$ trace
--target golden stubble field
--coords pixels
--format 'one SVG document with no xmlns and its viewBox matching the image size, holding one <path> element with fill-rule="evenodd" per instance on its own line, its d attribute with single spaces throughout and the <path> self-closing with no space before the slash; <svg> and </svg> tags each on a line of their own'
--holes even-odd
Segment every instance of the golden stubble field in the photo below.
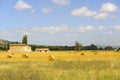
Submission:
<svg viewBox="0 0 120 80">
<path fill-rule="evenodd" d="M 89 61 L 96 60 L 107 61 L 120 60 L 120 52 L 110 51 L 52 51 L 50 52 L 36 52 L 24 53 L 8 52 L 0 52 L 0 61 L 49 61 L 49 56 L 52 56 L 50 55 L 54 56 L 54 57 L 56 61 L 59 60 L 67 60 L 67 61 L 71 60 L 69 61 L 74 60 Z M 26 54 L 27 54 L 28 58 L 24 58 L 23 55 Z M 10 56 L 11 56 L 11 58 L 7 57 Z"/>
<path fill-rule="evenodd" d="M 22 53 L 16 53 L 0 52 L 0 80 L 120 80 L 120 54 L 119 52 L 111 51 L 78 51 L 80 52 L 74 51 L 54 51 L 52 52 L 40 52 Z M 54 57 L 54 60 L 52 60 L 51 61 L 50 56 Z"/>
</svg>

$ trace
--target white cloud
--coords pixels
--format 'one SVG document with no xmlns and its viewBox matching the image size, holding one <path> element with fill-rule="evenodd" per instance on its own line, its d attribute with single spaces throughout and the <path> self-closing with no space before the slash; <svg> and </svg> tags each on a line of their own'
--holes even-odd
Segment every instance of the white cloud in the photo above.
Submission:
<svg viewBox="0 0 120 80">
<path fill-rule="evenodd" d="M 78 32 L 82 33 L 85 32 L 83 33 L 88 32 L 98 32 L 99 34 L 99 31 L 104 31 L 105 32 L 112 31 L 110 32 L 120 31 L 120 25 L 105 26 L 101 25 L 102 26 L 95 26 L 91 25 L 83 26 L 73 27 L 69 27 L 65 25 L 61 25 L 57 26 L 53 26 L 43 27 L 38 27 L 24 28 L 18 29 L 12 32 L 16 32 L 24 34 L 33 35 L 42 34 L 40 33 L 49 34 L 54 34 L 61 33 L 59 34 L 64 33 L 77 33 Z"/>
<path fill-rule="evenodd" d="M 113 26 L 113 29 L 116 30 L 120 30 L 120 25 L 117 25 Z"/>
<path fill-rule="evenodd" d="M 29 28 L 23 29 L 14 30 L 17 32 L 21 32 L 23 33 L 34 34 L 44 33 L 51 34 L 57 33 L 66 32 L 68 28 L 68 27 L 64 25 L 59 25 L 61 26 L 57 26 L 43 27 L 34 27 L 27 29 Z"/>
<path fill-rule="evenodd" d="M 10 34 L 9 32 L 4 30 L 0 30 L 0 37 L 7 36 L 11 35 Z"/>
<path fill-rule="evenodd" d="M 21 10 L 32 9 L 32 6 L 26 3 L 22 0 L 20 0 L 16 3 L 15 8 L 17 10 Z"/>
<path fill-rule="evenodd" d="M 71 1 L 69 0 L 52 0 L 55 4 L 62 5 L 66 5 L 70 4 Z"/>
<path fill-rule="evenodd" d="M 42 11 L 44 13 L 50 13 L 52 10 L 52 8 L 43 8 Z"/>
<path fill-rule="evenodd" d="M 33 13 L 37 11 L 35 9 L 31 9 L 30 13 L 31 12 Z"/>
<path fill-rule="evenodd" d="M 92 11 L 90 10 L 86 7 L 81 7 L 83 8 L 79 8 L 72 11 L 71 14 L 73 16 L 84 16 L 89 17 L 94 16 L 97 12 L 96 11 Z"/>
<path fill-rule="evenodd" d="M 110 12 L 115 12 L 117 10 L 117 6 L 113 4 L 108 2 L 108 3 L 103 4 L 100 9 L 101 10 L 96 11 L 92 11 L 87 7 L 86 6 L 84 7 L 79 8 L 72 11 L 71 14 L 73 16 L 79 16 L 92 17 L 97 20 L 99 20 L 104 19 L 110 17 L 108 18 L 113 18 L 114 16 L 115 15 L 111 15 Z"/>
<path fill-rule="evenodd" d="M 108 34 L 112 34 L 114 32 L 110 31 L 109 30 Z"/>
<path fill-rule="evenodd" d="M 105 30 L 106 28 L 105 27 L 101 25 L 102 26 L 100 26 L 96 29 L 101 30 Z"/>
<path fill-rule="evenodd" d="M 96 29 L 91 25 L 87 25 L 89 26 L 83 26 L 85 27 L 81 26 L 77 28 L 76 27 L 76 31 L 80 32 L 93 31 Z"/>
<path fill-rule="evenodd" d="M 108 3 L 103 4 L 100 10 L 102 12 L 115 12 L 117 10 L 117 6 L 113 4 L 108 2 Z"/>
<path fill-rule="evenodd" d="M 95 14 L 94 19 L 99 20 L 104 19 L 110 17 L 111 17 L 110 12 L 115 12 L 117 10 L 117 6 L 113 4 L 108 2 L 108 3 L 103 4 L 100 9 L 99 11 L 100 11 L 96 16 Z"/>
<path fill-rule="evenodd" d="M 93 17 L 97 20 L 103 19 L 107 18 L 109 14 L 107 13 L 100 13 L 98 14 Z"/>
</svg>

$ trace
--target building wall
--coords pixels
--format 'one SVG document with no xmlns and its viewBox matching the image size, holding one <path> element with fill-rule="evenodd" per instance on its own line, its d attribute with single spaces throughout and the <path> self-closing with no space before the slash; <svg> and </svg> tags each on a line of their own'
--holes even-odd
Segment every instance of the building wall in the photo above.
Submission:
<svg viewBox="0 0 120 80">
<path fill-rule="evenodd" d="M 34 51 L 39 52 L 49 52 L 49 48 L 38 48 Z"/>
<path fill-rule="evenodd" d="M 30 47 L 26 45 L 10 45 L 9 50 L 7 51 L 12 52 L 31 52 L 31 47 Z"/>
</svg>

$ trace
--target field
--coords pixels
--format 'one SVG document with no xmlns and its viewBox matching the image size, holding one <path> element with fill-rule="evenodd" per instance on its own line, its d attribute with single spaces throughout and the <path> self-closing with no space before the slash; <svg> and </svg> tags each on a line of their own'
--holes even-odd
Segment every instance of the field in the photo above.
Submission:
<svg viewBox="0 0 120 80">
<path fill-rule="evenodd" d="M 50 52 L 44 53 L 45 52 L 39 53 L 40 52 L 22 53 L 14 53 L 0 52 L 0 80 L 120 80 L 120 52 L 110 51 L 82 51 L 78 52 L 74 51 L 58 51 L 54 52 Z M 55 59 L 56 60 L 50 60 L 50 55 L 53 55 Z M 23 57 L 23 54 L 27 54 L 28 58 Z"/>
</svg>

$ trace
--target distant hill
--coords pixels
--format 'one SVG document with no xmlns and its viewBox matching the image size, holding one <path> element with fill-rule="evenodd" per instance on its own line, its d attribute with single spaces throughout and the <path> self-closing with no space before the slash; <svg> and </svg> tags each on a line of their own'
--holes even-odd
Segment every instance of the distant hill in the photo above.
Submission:
<svg viewBox="0 0 120 80">
<path fill-rule="evenodd" d="M 8 44 L 12 42 L 11 41 L 0 39 L 0 50 L 4 50 L 8 49 Z"/>
<path fill-rule="evenodd" d="M 98 48 L 105 48 L 107 46 L 105 45 L 97 45 Z M 120 46 L 110 46 L 114 48 L 119 48 Z"/>
<path fill-rule="evenodd" d="M 6 44 L 13 43 L 11 41 L 0 39 L 0 44 Z"/>
<path fill-rule="evenodd" d="M 19 42 L 15 42 L 6 40 L 0 39 L 0 50 L 4 50 L 8 49 L 8 44 L 21 43 Z"/>
</svg>

